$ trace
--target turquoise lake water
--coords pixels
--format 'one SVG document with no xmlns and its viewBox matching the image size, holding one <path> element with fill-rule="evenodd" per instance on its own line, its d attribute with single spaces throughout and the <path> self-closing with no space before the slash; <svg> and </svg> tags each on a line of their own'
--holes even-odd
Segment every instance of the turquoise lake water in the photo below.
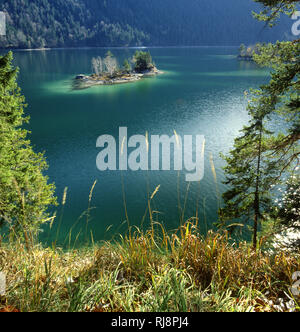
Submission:
<svg viewBox="0 0 300 332">
<path fill-rule="evenodd" d="M 31 139 L 37 151 L 44 151 L 49 165 L 48 173 L 51 182 L 55 182 L 59 202 L 61 202 L 64 188 L 68 187 L 66 205 L 58 207 L 56 225 L 61 221 L 61 229 L 58 241 L 62 243 L 75 223 L 73 234 L 85 229 L 86 216 L 79 217 L 87 210 L 90 190 L 95 180 L 98 180 L 93 193 L 89 222 L 89 231 L 92 231 L 95 241 L 111 238 L 114 233 L 126 230 L 124 203 L 122 188 L 123 182 L 130 225 L 140 225 L 147 206 L 147 192 L 151 194 L 159 184 L 160 188 L 153 201 L 154 219 L 163 222 L 168 229 L 178 228 L 182 215 L 179 206 L 185 206 L 184 220 L 193 217 L 198 213 L 201 230 L 204 234 L 217 221 L 218 195 L 226 189 L 222 183 L 224 179 L 222 168 L 224 163 L 220 157 L 221 152 L 226 153 L 232 145 L 234 138 L 248 119 L 244 91 L 261 85 L 267 82 L 269 77 L 268 71 L 258 68 L 255 64 L 236 60 L 237 48 L 226 48 L 152 48 L 151 53 L 156 64 L 165 74 L 126 85 L 110 86 L 100 86 L 78 91 L 72 89 L 72 78 L 79 73 L 87 74 L 91 72 L 91 59 L 99 55 L 103 56 L 108 50 L 102 49 L 54 50 L 48 51 L 19 51 L 15 53 L 15 64 L 20 67 L 19 83 L 29 105 L 26 111 L 31 118 L 30 128 L 32 132 Z M 119 127 L 128 127 L 128 135 L 167 135 L 172 136 L 175 130 L 180 135 L 205 135 L 206 142 L 205 157 L 205 174 L 201 183 L 191 183 L 186 194 L 188 184 L 185 180 L 185 172 L 179 175 L 177 171 L 119 172 L 99 172 L 96 167 L 96 157 L 100 150 L 95 147 L 98 136 L 108 134 L 117 138 Z M 135 52 L 131 49 L 114 49 L 113 52 L 121 62 Z M 41 237 L 42 241 L 53 240 L 56 236 L 56 230 L 46 228 Z M 212 167 L 212 159 L 215 167 L 218 185 L 216 186 Z M 83 241 L 83 234 L 78 240 Z"/>
</svg>

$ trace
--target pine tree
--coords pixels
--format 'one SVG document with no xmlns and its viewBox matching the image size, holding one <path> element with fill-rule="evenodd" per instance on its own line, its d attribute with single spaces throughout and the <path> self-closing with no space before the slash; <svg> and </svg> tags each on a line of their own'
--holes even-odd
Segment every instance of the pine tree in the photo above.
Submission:
<svg viewBox="0 0 300 332">
<path fill-rule="evenodd" d="M 281 175 L 299 166 L 300 150 L 299 144 L 300 138 L 300 85 L 299 81 L 300 69 L 300 44 L 297 40 L 296 42 L 278 42 L 275 44 L 268 44 L 259 48 L 259 54 L 254 54 L 254 59 L 256 63 L 262 66 L 268 66 L 273 68 L 270 83 L 262 87 L 261 92 L 263 96 L 268 96 L 270 101 L 269 110 L 264 116 L 271 115 L 281 121 L 282 130 L 273 136 L 273 143 L 270 147 L 271 152 L 281 165 Z M 263 105 L 263 99 L 259 102 Z"/>
<path fill-rule="evenodd" d="M 148 70 L 153 67 L 152 61 L 152 57 L 150 53 L 151 52 L 136 51 L 136 52 L 134 55 L 133 61 L 135 65 L 134 67 L 135 71 L 139 73 Z"/>
<path fill-rule="evenodd" d="M 130 64 L 128 60 L 126 59 L 125 59 L 123 64 L 123 68 L 125 73 L 130 73 L 132 69 Z"/>
<path fill-rule="evenodd" d="M 47 167 L 43 154 L 34 152 L 28 139 L 28 131 L 22 128 L 23 124 L 28 122 L 28 118 L 24 117 L 25 100 L 21 93 L 16 81 L 18 70 L 12 68 L 12 62 L 13 56 L 11 52 L 0 58 L 0 226 L 6 226 L 9 230 L 11 235 L 22 235 L 28 238 L 36 235 L 41 225 L 46 221 L 49 216 L 47 209 L 51 204 L 56 204 L 56 200 L 54 196 L 54 186 L 48 183 L 48 178 L 43 174 Z"/>
<path fill-rule="evenodd" d="M 259 90 L 255 91 L 255 95 L 249 105 L 249 112 L 251 119 L 249 126 L 244 128 L 242 137 L 235 139 L 235 148 L 231 152 L 229 157 L 225 157 L 227 164 L 225 170 L 227 177 L 226 183 L 231 187 L 224 195 L 225 206 L 221 211 L 221 217 L 223 221 L 231 220 L 231 225 L 235 225 L 233 221 L 252 217 L 254 226 L 253 233 L 253 247 L 256 248 L 257 242 L 257 232 L 259 223 L 264 216 L 264 213 L 272 209 L 271 190 L 272 186 L 282 184 L 284 175 L 289 172 L 293 172 L 298 169 L 300 157 L 300 86 L 299 82 L 300 66 L 300 45 L 299 40 L 287 42 L 277 42 L 276 44 L 258 45 L 253 58 L 261 66 L 272 67 L 271 80 Z M 296 8 L 292 5 L 300 2 L 295 0 L 286 1 L 278 0 L 254 0 L 261 3 L 266 7 L 260 14 L 256 14 L 257 18 L 273 25 L 280 13 L 290 13 Z M 274 134 L 268 130 L 275 118 L 281 121 L 283 130 Z"/>
<path fill-rule="evenodd" d="M 268 160 L 266 155 L 270 142 L 270 135 L 272 134 L 266 127 L 264 121 L 264 110 L 260 109 L 257 104 L 257 99 L 253 99 L 252 103 L 249 106 L 249 114 L 252 119 L 247 127 L 245 126 L 240 137 L 235 139 L 234 149 L 231 151 L 229 156 L 223 156 L 228 165 L 224 168 L 226 175 L 226 180 L 224 183 L 229 187 L 228 191 L 224 193 L 223 197 L 225 206 L 220 210 L 221 221 L 220 226 L 225 226 L 229 229 L 233 230 L 240 226 L 249 225 L 252 221 L 253 229 L 253 248 L 256 249 L 258 229 L 260 223 L 271 204 L 271 193 L 270 189 L 275 181 L 277 172 L 273 161 Z"/>
<path fill-rule="evenodd" d="M 270 83 L 262 88 L 262 94 L 267 95 L 272 99 L 271 111 L 272 115 L 281 120 L 283 130 L 273 136 L 273 140 L 270 149 L 270 153 L 276 161 L 276 166 L 280 171 L 279 177 L 283 178 L 289 175 L 290 179 L 286 184 L 287 189 L 281 201 L 292 200 L 288 193 L 292 195 L 298 192 L 295 183 L 293 185 L 294 192 L 291 194 L 291 179 L 299 179 L 300 153 L 300 85 L 299 81 L 300 69 L 300 40 L 293 40 L 295 41 L 281 42 L 261 46 L 258 51 L 254 56 L 254 60 L 261 66 L 265 66 L 272 67 L 273 71 Z M 290 14 L 296 9 L 295 5 L 299 4 L 300 0 L 291 0 L 287 1 L 273 0 L 268 2 L 257 0 L 265 5 L 265 10 L 261 13 L 256 15 L 258 19 L 273 24 L 282 12 Z M 293 227 L 292 222 L 296 219 L 287 216 L 293 216 L 297 205 L 297 194 L 293 204 L 285 204 L 279 215 L 283 227 L 289 226 Z"/>
</svg>

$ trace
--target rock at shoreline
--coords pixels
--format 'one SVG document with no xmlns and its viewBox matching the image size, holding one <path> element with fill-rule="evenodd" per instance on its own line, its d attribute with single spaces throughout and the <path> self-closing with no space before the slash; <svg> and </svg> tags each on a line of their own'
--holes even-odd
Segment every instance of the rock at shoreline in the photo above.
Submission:
<svg viewBox="0 0 300 332">
<path fill-rule="evenodd" d="M 81 74 L 79 75 L 78 75 L 74 78 L 77 80 L 81 80 L 87 78 L 85 75 Z"/>
</svg>

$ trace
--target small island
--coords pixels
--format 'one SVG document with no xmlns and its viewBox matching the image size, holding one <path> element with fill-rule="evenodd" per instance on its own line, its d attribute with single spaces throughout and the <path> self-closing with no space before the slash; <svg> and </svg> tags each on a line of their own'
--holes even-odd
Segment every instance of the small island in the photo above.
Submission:
<svg viewBox="0 0 300 332">
<path fill-rule="evenodd" d="M 135 82 L 143 78 L 148 77 L 155 76 L 162 73 L 162 71 L 158 70 L 153 61 L 150 52 L 136 51 L 132 59 L 126 59 L 124 62 L 122 67 L 120 67 L 116 58 L 109 50 L 104 58 L 98 57 L 92 59 L 92 65 L 93 73 L 90 75 L 85 75 L 81 74 L 76 76 L 74 82 L 74 89 L 82 89 L 97 85 L 109 85 Z"/>
<path fill-rule="evenodd" d="M 249 61 L 254 61 L 253 56 L 254 58 L 254 54 L 259 54 L 260 52 L 259 50 L 262 45 L 259 43 L 257 43 L 257 44 L 253 46 L 250 46 L 246 47 L 243 43 L 240 47 L 240 52 L 238 56 L 238 60 Z"/>
</svg>

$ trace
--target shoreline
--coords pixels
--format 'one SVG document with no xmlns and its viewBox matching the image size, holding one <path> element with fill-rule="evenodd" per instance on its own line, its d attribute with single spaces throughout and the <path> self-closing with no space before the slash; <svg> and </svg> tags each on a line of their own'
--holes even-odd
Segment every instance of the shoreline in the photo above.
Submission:
<svg viewBox="0 0 300 332">
<path fill-rule="evenodd" d="M 240 46 L 236 45 L 199 45 L 193 46 L 183 45 L 179 45 L 177 46 L 110 46 L 91 46 L 83 47 L 85 46 L 73 47 L 59 47 L 31 48 L 0 48 L 0 51 L 12 51 L 16 52 L 31 51 L 42 51 L 63 50 L 79 50 L 102 49 L 167 49 L 169 48 L 174 49 L 179 48 L 183 49 L 196 48 L 237 48 Z"/>
</svg>

